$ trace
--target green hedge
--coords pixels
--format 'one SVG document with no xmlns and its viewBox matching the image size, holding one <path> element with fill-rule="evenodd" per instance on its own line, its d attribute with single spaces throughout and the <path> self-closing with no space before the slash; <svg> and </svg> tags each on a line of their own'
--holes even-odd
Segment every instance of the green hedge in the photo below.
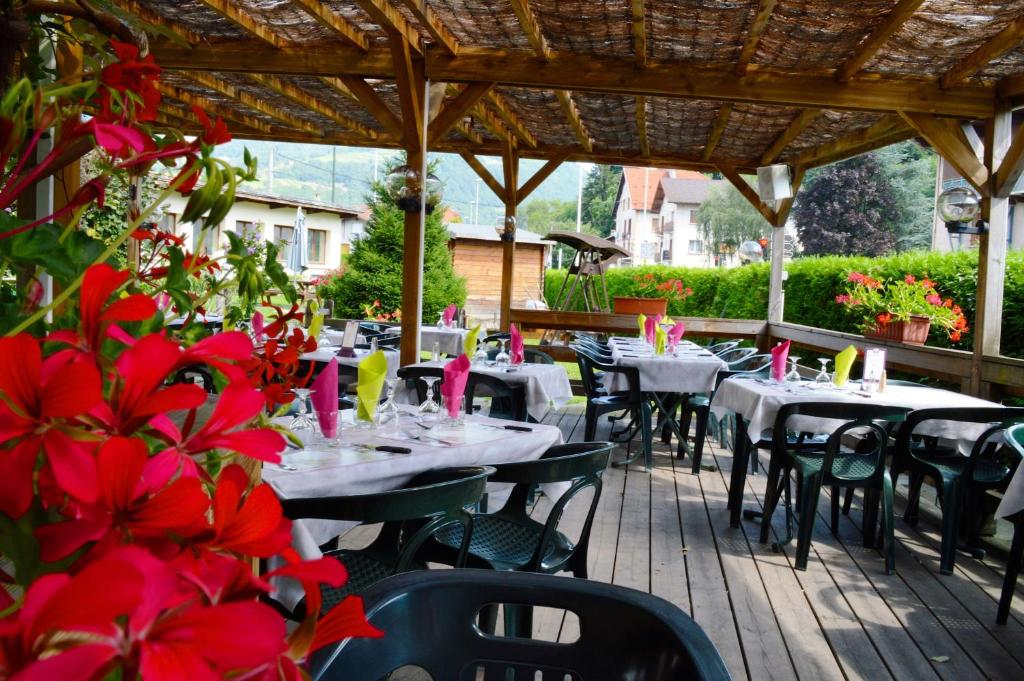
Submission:
<svg viewBox="0 0 1024 681">
<path fill-rule="evenodd" d="M 888 279 L 901 278 L 908 273 L 934 280 L 940 293 L 953 298 L 963 309 L 973 325 L 977 284 L 977 252 L 943 253 L 919 251 L 878 258 L 833 256 L 800 258 L 788 263 L 784 319 L 789 322 L 840 331 L 857 332 L 856 319 L 834 302 L 834 297 L 845 289 L 847 273 L 854 270 Z M 656 280 L 681 279 L 694 293 L 686 301 L 670 303 L 669 314 L 698 317 L 762 319 L 766 316 L 769 272 L 767 263 L 726 269 L 651 266 L 613 269 L 607 273 L 609 295 L 637 296 L 634 276 L 654 272 Z M 1008 253 L 1002 325 L 1003 354 L 1014 357 L 1024 357 L 1024 250 Z M 931 333 L 929 345 L 967 349 L 972 348 L 973 334 L 968 333 L 960 343 L 951 344 L 942 331 Z M 563 270 L 548 270 L 545 294 L 550 306 L 565 275 Z"/>
</svg>

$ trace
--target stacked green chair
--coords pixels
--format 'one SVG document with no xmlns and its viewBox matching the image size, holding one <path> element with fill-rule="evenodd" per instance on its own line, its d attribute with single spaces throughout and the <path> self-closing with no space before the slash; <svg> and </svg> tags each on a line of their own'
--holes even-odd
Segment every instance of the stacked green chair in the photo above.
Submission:
<svg viewBox="0 0 1024 681">
<path fill-rule="evenodd" d="M 790 474 L 796 472 L 798 486 L 799 523 L 795 565 L 797 570 L 806 570 L 821 486 L 832 486 L 832 533 L 838 532 L 839 506 L 839 488 L 860 488 L 865 490 L 863 530 L 865 546 L 873 546 L 879 503 L 882 507 L 882 531 L 887 575 L 895 572 L 895 551 L 893 521 L 893 486 L 886 460 L 888 433 L 885 425 L 905 421 L 908 409 L 882 405 L 802 402 L 783 405 L 778 412 L 774 425 L 768 480 L 760 538 L 762 543 L 767 542 L 773 514 L 781 497 L 785 497 L 787 537 L 776 548 L 790 541 L 793 516 L 789 496 Z M 828 437 L 823 450 L 807 450 L 799 438 L 795 441 L 789 437 L 789 421 L 796 417 L 837 420 L 843 422 Z M 872 446 L 849 449 L 841 445 L 844 436 L 859 438 L 863 442 L 870 442 Z"/>
<path fill-rule="evenodd" d="M 1011 548 L 1007 563 L 1007 567 L 997 613 L 997 624 L 1007 624 L 1011 602 L 1014 594 L 1016 582 L 1024 563 L 1024 510 L 1007 519 L 1014 524 L 1014 531 Z M 1024 457 L 1024 425 L 1016 425 L 1007 429 L 1004 433 L 1004 437 L 1007 443 L 1015 450 L 1019 457 Z"/>
<path fill-rule="evenodd" d="M 596 437 L 597 420 L 602 414 L 627 412 L 631 415 L 633 423 L 638 424 L 638 431 L 641 437 L 641 446 L 646 468 L 650 470 L 653 462 L 652 439 L 652 407 L 640 389 L 639 370 L 635 367 L 617 365 L 602 359 L 582 347 L 577 347 L 576 353 L 587 403 L 585 413 L 585 439 L 589 441 Z M 627 390 L 609 394 L 599 379 L 598 372 L 606 376 L 612 373 L 622 374 L 627 379 Z M 627 425 L 627 442 L 631 442 L 635 435 Z"/>
<path fill-rule="evenodd" d="M 467 380 L 465 394 L 466 407 L 467 413 L 471 413 L 480 407 L 474 403 L 478 397 L 491 397 L 491 402 L 488 416 L 500 419 L 524 422 L 528 420 L 525 386 L 521 384 L 513 384 L 492 375 L 471 371 Z"/>
<path fill-rule="evenodd" d="M 1008 482 L 1011 469 L 997 458 L 997 451 L 1004 442 L 1002 435 L 1009 427 L 1024 420 L 1024 408 L 938 408 L 913 411 L 899 431 L 890 474 L 895 484 L 902 472 L 910 472 L 910 489 L 903 521 L 917 525 L 921 489 L 926 478 L 934 480 L 942 506 L 942 539 L 940 551 L 940 573 L 952 574 L 955 563 L 958 536 L 964 516 L 968 521 L 966 531 L 969 548 L 980 557 L 982 553 L 973 548 L 978 546 L 982 497 L 986 490 L 999 488 Z M 975 442 L 968 457 L 963 455 L 955 448 L 944 446 L 937 437 L 918 437 L 917 429 L 926 421 L 951 421 L 966 424 L 989 425 Z"/>
</svg>

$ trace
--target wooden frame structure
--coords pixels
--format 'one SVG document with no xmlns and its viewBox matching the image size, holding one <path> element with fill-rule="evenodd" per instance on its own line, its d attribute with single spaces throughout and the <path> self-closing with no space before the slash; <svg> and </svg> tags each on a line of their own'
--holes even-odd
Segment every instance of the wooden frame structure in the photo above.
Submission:
<svg viewBox="0 0 1024 681">
<path fill-rule="evenodd" d="M 1011 132 L 1009 112 L 1024 93 L 1024 4 L 1019 0 L 986 3 L 990 16 L 978 17 L 968 3 L 934 0 L 835 3 L 828 0 L 737 0 L 727 11 L 661 0 L 501 0 L 477 4 L 456 0 L 146 0 L 111 0 L 122 9 L 174 33 L 180 40 L 154 39 L 149 49 L 168 74 L 162 115 L 178 125 L 192 103 L 232 121 L 235 137 L 405 149 L 411 165 L 420 165 L 427 150 L 460 153 L 506 204 L 506 216 L 564 160 L 721 172 L 777 228 L 785 223 L 793 200 L 764 204 L 743 177 L 765 163 L 789 163 L 796 190 L 806 170 L 912 137 L 921 137 L 952 163 L 983 196 L 991 231 L 983 238 L 971 390 L 984 392 L 983 358 L 998 355 L 1008 193 L 1024 170 L 1024 136 Z M 411 216 L 407 222 L 403 310 L 419 308 L 422 224 Z M 782 262 L 772 263 L 769 323 L 781 323 Z M 505 242 L 501 324 L 508 325 L 514 242 Z M 546 159 L 547 165 L 520 186 L 517 171 L 521 158 Z M 431 118 L 426 101 L 427 83 L 446 83 L 440 110 Z M 475 159 L 479 155 L 502 156 L 504 176 L 500 182 Z M 970 139 L 962 123 L 982 121 L 986 139 Z M 408 313 L 403 323 L 406 338 L 417 338 L 418 317 Z M 402 347 L 403 363 L 415 360 L 417 349 L 412 339 Z"/>
</svg>

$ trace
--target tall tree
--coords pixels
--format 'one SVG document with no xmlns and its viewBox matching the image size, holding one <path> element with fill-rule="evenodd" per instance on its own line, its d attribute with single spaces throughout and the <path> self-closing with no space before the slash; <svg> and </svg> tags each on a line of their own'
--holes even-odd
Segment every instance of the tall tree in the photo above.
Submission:
<svg viewBox="0 0 1024 681">
<path fill-rule="evenodd" d="M 698 209 L 697 216 L 702 236 L 708 247 L 713 249 L 723 242 L 728 242 L 737 245 L 746 240 L 756 240 L 769 234 L 771 226 L 749 202 L 728 181 L 712 185 L 708 197 Z"/>
<path fill-rule="evenodd" d="M 614 208 L 616 195 L 622 174 L 622 166 L 595 165 L 588 174 L 582 192 L 582 222 L 590 224 L 599 236 L 606 238 L 611 234 L 614 228 Z"/>
<path fill-rule="evenodd" d="M 876 153 L 896 196 L 900 211 L 900 218 L 896 227 L 897 249 L 902 250 L 930 249 L 935 195 L 935 182 L 938 156 L 931 150 L 913 141 L 906 141 L 880 149 Z"/>
<path fill-rule="evenodd" d="M 865 154 L 824 168 L 810 178 L 807 186 L 800 192 L 793 214 L 804 254 L 813 255 L 859 255 L 876 256 L 892 252 L 896 246 L 897 229 L 904 211 L 899 199 L 875 154 Z"/>
</svg>

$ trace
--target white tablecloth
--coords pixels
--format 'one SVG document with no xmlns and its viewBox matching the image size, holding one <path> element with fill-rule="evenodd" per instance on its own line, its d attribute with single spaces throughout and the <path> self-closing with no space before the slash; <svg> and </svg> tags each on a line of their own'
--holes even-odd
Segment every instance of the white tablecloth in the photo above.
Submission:
<svg viewBox="0 0 1024 681">
<path fill-rule="evenodd" d="M 754 436 L 773 426 L 776 415 L 782 405 L 794 402 L 846 402 L 852 404 L 872 404 L 905 407 L 912 409 L 973 407 L 978 408 L 998 407 L 1002 405 L 959 393 L 923 386 L 888 386 L 885 392 L 869 394 L 852 389 L 821 389 L 814 387 L 813 383 L 803 382 L 799 388 L 793 389 L 767 381 L 744 378 L 731 378 L 723 381 L 717 390 L 711 408 L 713 413 L 720 417 L 729 412 L 740 414 L 749 421 L 748 432 Z M 957 440 L 969 440 L 980 436 L 985 426 L 943 421 L 926 422 L 918 432 L 932 436 Z M 835 421 L 822 419 L 794 418 L 791 422 L 795 429 L 811 432 L 828 432 L 835 425 Z M 851 382 L 850 386 L 859 387 L 859 383 Z"/>
<path fill-rule="evenodd" d="M 563 406 L 572 398 L 572 390 L 565 368 L 557 364 L 523 363 L 511 371 L 493 366 L 472 365 L 472 371 L 497 377 L 513 385 L 525 385 L 527 413 L 538 421 L 542 420 L 552 404 L 556 408 Z M 442 367 L 447 361 L 439 362 L 424 362 L 413 366 L 432 367 Z M 407 394 L 406 402 L 416 401 L 412 394 Z"/>
<path fill-rule="evenodd" d="M 451 356 L 457 356 L 465 353 L 464 344 L 468 330 L 460 328 L 442 328 L 423 326 L 421 330 L 421 352 L 432 352 L 434 343 L 439 343 L 439 352 Z M 480 334 L 477 338 L 482 339 L 485 334 Z"/>
<path fill-rule="evenodd" d="M 340 365 L 356 366 L 371 353 L 365 349 L 354 349 L 355 357 L 342 357 L 337 355 L 339 348 L 334 346 L 327 347 L 321 346 L 315 351 L 300 355 L 300 360 L 313 361 L 327 363 L 333 358 L 337 359 Z M 384 349 L 384 353 L 388 366 L 387 378 L 395 378 L 400 364 L 400 353 L 396 350 Z"/>
<path fill-rule="evenodd" d="M 613 360 L 618 365 L 636 367 L 639 371 L 641 390 L 648 392 L 697 393 L 714 391 L 716 378 L 719 371 L 726 368 L 726 363 L 692 342 L 680 341 L 675 354 L 654 355 L 648 346 L 637 339 L 612 339 L 609 344 L 613 352 Z M 605 377 L 605 386 L 611 392 L 628 389 L 628 382 L 622 374 L 610 373 Z"/>
</svg>

